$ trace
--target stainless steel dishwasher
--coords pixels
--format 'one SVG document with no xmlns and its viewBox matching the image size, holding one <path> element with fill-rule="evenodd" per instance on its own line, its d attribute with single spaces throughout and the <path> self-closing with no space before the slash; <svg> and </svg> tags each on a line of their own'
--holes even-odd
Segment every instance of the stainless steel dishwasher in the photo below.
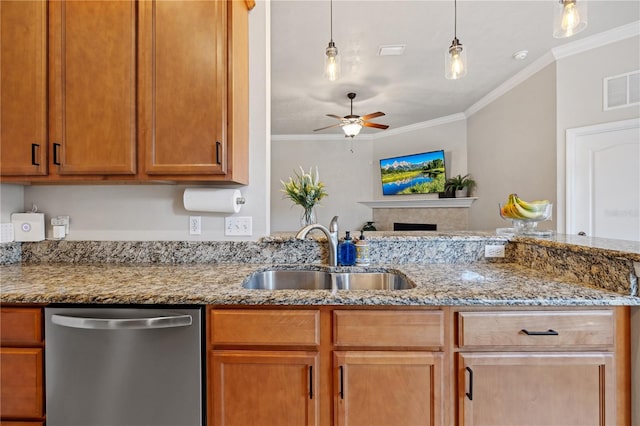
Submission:
<svg viewBox="0 0 640 426">
<path fill-rule="evenodd" d="M 160 309 L 139 307 L 45 307 L 45 374 L 47 426 L 200 426 L 204 424 L 203 395 L 203 379 L 202 308 L 169 307 Z"/>
</svg>

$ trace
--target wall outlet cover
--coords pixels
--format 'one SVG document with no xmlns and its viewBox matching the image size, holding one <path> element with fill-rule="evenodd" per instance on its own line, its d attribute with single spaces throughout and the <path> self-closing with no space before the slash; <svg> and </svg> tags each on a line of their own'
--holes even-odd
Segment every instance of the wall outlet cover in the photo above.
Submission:
<svg viewBox="0 0 640 426">
<path fill-rule="evenodd" d="M 230 216 L 225 218 L 225 236 L 252 236 L 252 217 L 240 217 Z"/>
<path fill-rule="evenodd" d="M 505 246 L 503 245 L 485 245 L 485 258 L 504 258 L 505 256 Z"/>
</svg>

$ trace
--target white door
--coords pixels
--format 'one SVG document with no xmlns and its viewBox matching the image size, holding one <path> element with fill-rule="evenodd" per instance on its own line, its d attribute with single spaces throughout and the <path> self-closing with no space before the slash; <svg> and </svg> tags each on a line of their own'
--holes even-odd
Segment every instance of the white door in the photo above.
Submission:
<svg viewBox="0 0 640 426">
<path fill-rule="evenodd" d="M 588 236 L 640 241 L 640 120 L 634 119 L 617 122 L 567 130 L 566 150 L 566 234 L 574 234 L 583 232 Z"/>
</svg>

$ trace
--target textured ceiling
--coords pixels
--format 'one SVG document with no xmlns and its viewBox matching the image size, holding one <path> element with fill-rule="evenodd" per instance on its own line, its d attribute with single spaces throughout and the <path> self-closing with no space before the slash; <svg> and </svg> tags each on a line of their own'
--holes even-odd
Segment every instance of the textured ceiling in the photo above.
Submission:
<svg viewBox="0 0 640 426">
<path fill-rule="evenodd" d="M 453 1 L 359 1 L 333 0 L 333 37 L 342 59 L 342 76 L 338 81 L 329 82 L 322 75 L 325 48 L 330 38 L 330 1 L 306 0 L 287 1 L 271 0 L 271 95 L 272 135 L 313 134 L 311 130 L 337 123 L 324 115 L 329 113 L 343 116 L 349 113 L 348 92 L 357 92 L 353 113 L 361 115 L 377 111 L 385 112 L 386 116 L 372 120 L 396 128 L 462 112 L 508 79 L 555 47 L 617 27 L 640 20 L 640 1 L 589 1 L 588 28 L 572 38 L 559 40 L 552 37 L 552 29 L 554 0 L 526 1 L 498 1 L 458 0 L 458 38 L 468 52 L 468 73 L 463 79 L 450 81 L 444 78 L 445 53 L 453 37 Z M 378 46 L 391 44 L 407 44 L 404 56 L 377 56 Z M 515 61 L 511 55 L 522 49 L 530 51 L 525 61 Z M 341 128 L 326 130 L 319 134 L 341 134 Z M 366 129 L 361 133 L 374 133 L 380 130 Z"/>
</svg>

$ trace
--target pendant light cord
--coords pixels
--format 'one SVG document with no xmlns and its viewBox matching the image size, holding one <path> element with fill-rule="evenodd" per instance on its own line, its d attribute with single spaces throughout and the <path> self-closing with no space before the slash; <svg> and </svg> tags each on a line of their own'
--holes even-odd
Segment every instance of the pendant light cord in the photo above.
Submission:
<svg viewBox="0 0 640 426">
<path fill-rule="evenodd" d="M 457 0 L 454 0 L 454 39 L 457 38 Z"/>
<path fill-rule="evenodd" d="M 332 0 L 330 0 L 330 41 L 333 42 L 333 38 L 332 36 L 333 32 L 332 31 L 332 15 L 333 17 L 332 8 Z"/>
</svg>

